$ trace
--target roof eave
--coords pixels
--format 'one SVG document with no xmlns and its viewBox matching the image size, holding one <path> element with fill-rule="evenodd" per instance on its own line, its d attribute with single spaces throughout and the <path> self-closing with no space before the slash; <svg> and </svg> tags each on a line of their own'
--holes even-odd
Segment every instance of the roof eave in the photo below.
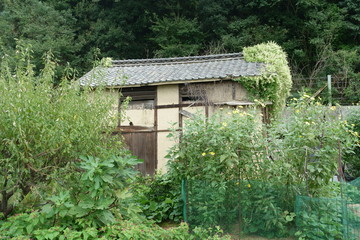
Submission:
<svg viewBox="0 0 360 240">
<path fill-rule="evenodd" d="M 113 89 L 116 88 L 124 88 L 137 87 L 150 86 L 169 85 L 181 84 L 188 83 L 210 82 L 224 81 L 228 80 L 232 80 L 237 79 L 243 77 L 255 77 L 259 75 L 249 75 L 247 76 L 235 76 L 220 78 L 201 79 L 187 80 L 183 80 L 167 81 L 151 83 L 133 84 L 125 85 L 121 85 L 105 86 L 105 88 Z"/>
</svg>

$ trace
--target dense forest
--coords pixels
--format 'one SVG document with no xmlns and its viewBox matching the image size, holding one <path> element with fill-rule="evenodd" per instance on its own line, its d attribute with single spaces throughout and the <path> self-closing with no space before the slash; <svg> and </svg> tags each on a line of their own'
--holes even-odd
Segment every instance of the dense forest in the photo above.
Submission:
<svg viewBox="0 0 360 240">
<path fill-rule="evenodd" d="M 269 41 L 273 41 L 281 45 L 288 54 L 293 76 L 310 80 L 305 83 L 310 87 L 316 84 L 316 78 L 331 74 L 346 84 L 346 95 L 353 102 L 360 101 L 360 0 L 195 0 L 140 0 L 134 1 L 112 0 L 0 0 L 0 37 L 1 55 L 12 55 L 18 45 L 32 48 L 35 66 L 41 68 L 42 56 L 50 50 L 59 63 L 58 72 L 62 71 L 70 66 L 76 68 L 78 77 L 91 68 L 94 60 L 104 57 L 110 57 L 114 59 L 144 58 L 211 54 L 242 51 L 243 47 Z"/>
</svg>

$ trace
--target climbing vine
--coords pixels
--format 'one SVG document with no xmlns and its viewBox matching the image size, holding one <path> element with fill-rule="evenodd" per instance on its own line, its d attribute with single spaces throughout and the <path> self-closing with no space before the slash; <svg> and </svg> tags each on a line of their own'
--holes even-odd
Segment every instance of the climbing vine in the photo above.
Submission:
<svg viewBox="0 0 360 240">
<path fill-rule="evenodd" d="M 280 46 L 273 42 L 266 43 L 260 44 L 250 47 L 243 48 L 244 59 L 249 62 L 259 62 L 267 64 L 263 70 L 262 75 L 249 77 L 242 77 L 236 80 L 243 84 L 253 96 L 259 98 L 264 101 L 271 101 L 272 103 L 271 113 L 274 117 L 285 105 L 285 101 L 289 94 L 292 85 L 292 81 L 286 53 L 282 49 Z"/>
</svg>

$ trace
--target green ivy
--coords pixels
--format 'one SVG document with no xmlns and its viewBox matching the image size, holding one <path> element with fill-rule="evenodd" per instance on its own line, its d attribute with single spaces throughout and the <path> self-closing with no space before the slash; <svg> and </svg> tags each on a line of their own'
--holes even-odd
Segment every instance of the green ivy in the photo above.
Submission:
<svg viewBox="0 0 360 240">
<path fill-rule="evenodd" d="M 243 52 L 245 60 L 249 62 L 259 62 L 267 64 L 262 73 L 262 75 L 253 77 L 242 77 L 236 80 L 243 84 L 254 97 L 257 97 L 264 101 L 272 101 L 272 107 L 271 111 L 274 116 L 282 110 L 285 105 L 285 101 L 289 94 L 292 84 L 292 80 L 290 70 L 287 59 L 287 56 L 280 46 L 273 42 L 270 42 L 244 48 Z"/>
</svg>

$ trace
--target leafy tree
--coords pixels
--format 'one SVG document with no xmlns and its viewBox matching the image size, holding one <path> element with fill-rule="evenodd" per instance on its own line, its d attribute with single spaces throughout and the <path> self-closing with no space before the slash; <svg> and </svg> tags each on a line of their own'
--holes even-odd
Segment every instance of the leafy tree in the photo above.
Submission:
<svg viewBox="0 0 360 240">
<path fill-rule="evenodd" d="M 222 36 L 222 40 L 224 43 L 225 48 L 232 52 L 241 51 L 244 47 L 269 41 L 282 42 L 287 38 L 287 30 L 280 26 L 273 26 L 265 24 L 260 23 L 259 17 L 255 16 L 250 16 L 243 19 L 238 19 L 231 22 L 228 27 L 227 34 Z"/>
<path fill-rule="evenodd" d="M 230 12 L 232 9 L 232 1 L 206 0 L 199 0 L 198 7 L 198 17 L 201 24 L 201 30 L 204 32 L 207 42 L 215 41 L 221 39 L 221 36 L 227 34 L 227 28 L 229 21 Z"/>
<path fill-rule="evenodd" d="M 151 28 L 155 35 L 152 39 L 159 47 L 160 49 L 155 51 L 155 55 L 161 57 L 184 56 L 193 55 L 198 54 L 202 46 L 203 36 L 199 28 L 199 24 L 196 19 L 192 20 L 187 19 L 183 17 L 176 17 L 174 18 L 167 18 L 157 19 L 154 24 Z"/>
<path fill-rule="evenodd" d="M 2 55 L 15 52 L 15 38 L 33 44 L 37 69 L 41 64 L 40 58 L 48 49 L 52 50 L 62 69 L 66 68 L 68 62 L 77 69 L 80 75 L 89 70 L 95 57 L 111 57 L 115 59 L 143 58 L 175 56 L 241 51 L 247 46 L 269 41 L 274 41 L 281 46 L 288 55 L 288 60 L 294 75 L 311 78 L 327 75 L 329 67 L 343 51 L 359 51 L 359 1 L 343 0 L 339 1 L 325 0 L 310 1 L 300 0 L 252 0 L 248 1 L 234 0 L 194 0 L 190 1 L 164 0 L 154 2 L 149 0 L 132 1 L 116 0 L 83 1 L 66 0 L 62 1 L 48 0 L 4 0 L 0 5 L 0 29 L 3 33 L 0 42 L 3 46 Z M 345 60 L 354 73 L 348 89 L 357 88 L 358 76 L 360 64 L 352 60 L 350 52 Z M 309 81 L 308 87 L 317 87 L 316 81 Z M 338 73 L 332 69 L 331 73 L 340 76 L 342 70 Z"/>
<path fill-rule="evenodd" d="M 359 43 L 360 31 L 360 1 L 358 0 L 342 0 L 344 1 L 340 1 L 338 5 L 343 8 L 346 12 L 345 17 L 345 24 L 344 26 L 348 31 L 345 32 L 349 34 L 342 38 L 342 41 L 349 43 L 353 43 L 350 45 L 355 45 Z M 350 37 L 348 35 L 349 35 L 353 38 L 348 38 Z"/>
<path fill-rule="evenodd" d="M 3 51 L 2 55 L 7 54 L 13 55 L 16 48 L 16 39 L 20 40 L 26 44 L 32 45 L 34 59 L 33 60 L 38 70 L 42 64 L 41 58 L 46 52 L 51 51 L 56 59 L 59 59 L 57 67 L 62 66 L 62 69 L 66 67 L 67 62 L 75 63 L 75 56 L 80 45 L 75 40 L 75 33 L 73 26 L 75 20 L 72 16 L 70 10 L 57 11 L 50 5 L 37 0 L 28 0 L 24 1 L 14 0 L 5 0 L 2 4 L 0 19 L 0 30 L 2 34 L 1 38 L 3 46 Z"/>
</svg>

